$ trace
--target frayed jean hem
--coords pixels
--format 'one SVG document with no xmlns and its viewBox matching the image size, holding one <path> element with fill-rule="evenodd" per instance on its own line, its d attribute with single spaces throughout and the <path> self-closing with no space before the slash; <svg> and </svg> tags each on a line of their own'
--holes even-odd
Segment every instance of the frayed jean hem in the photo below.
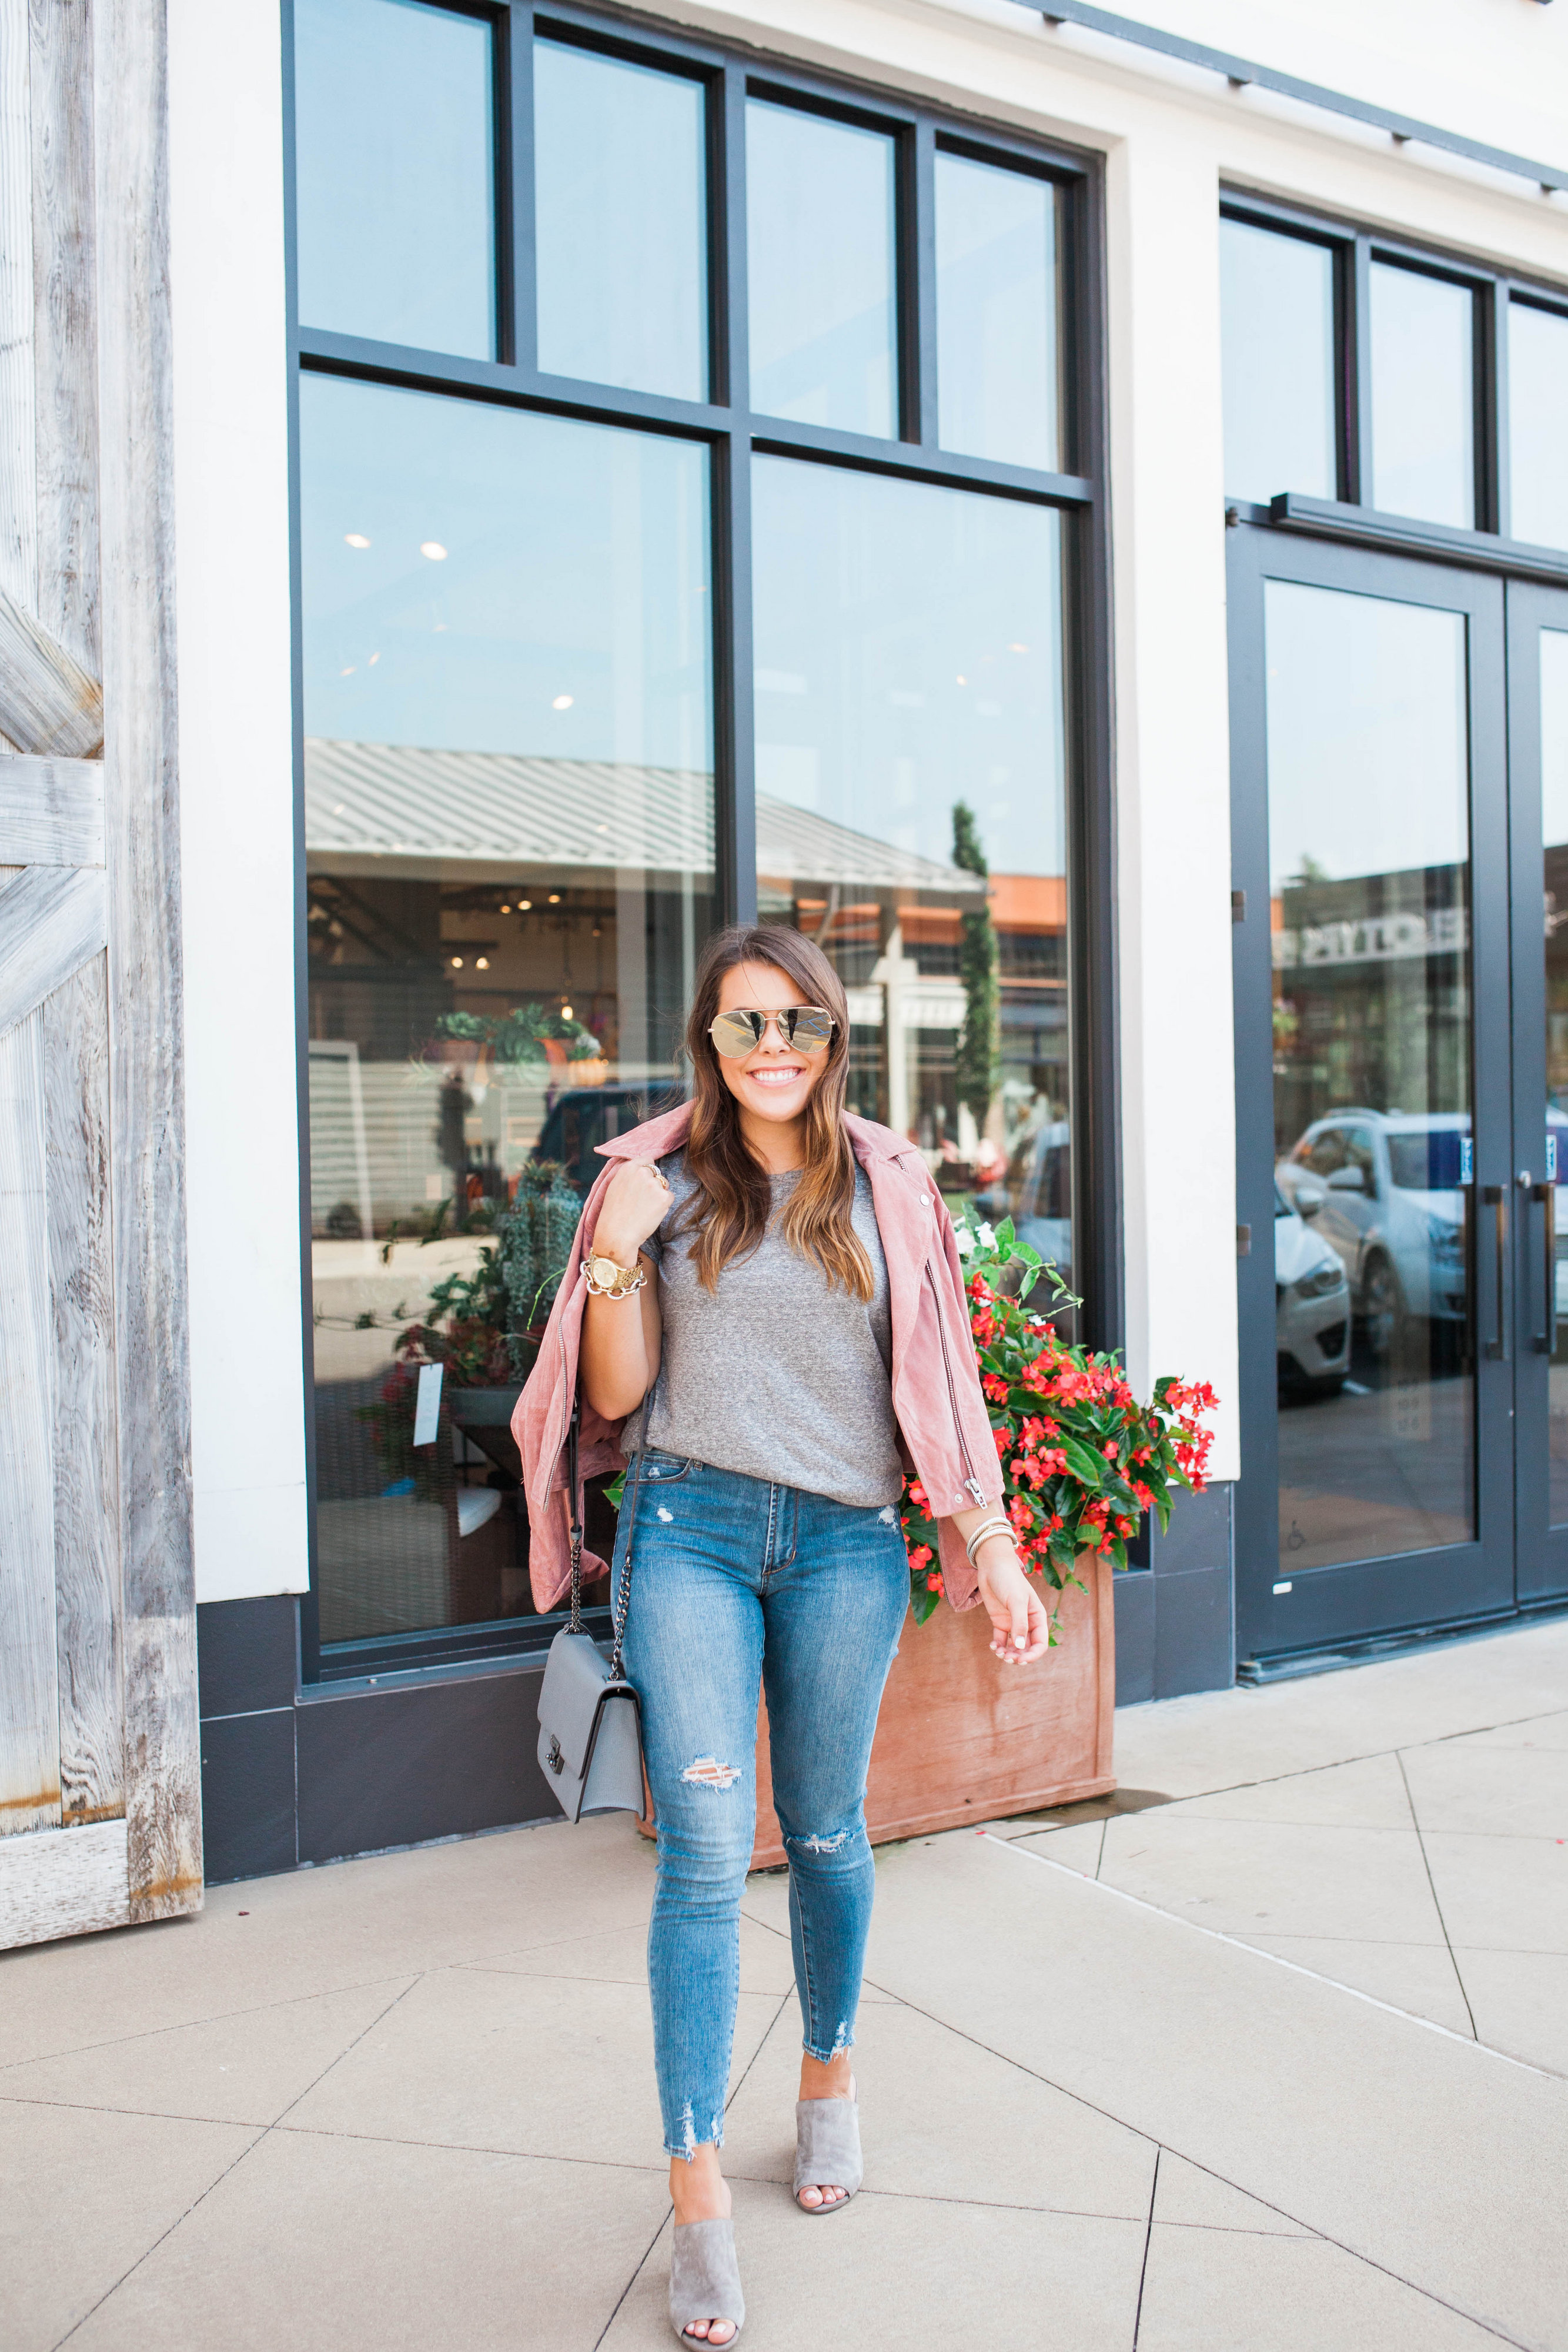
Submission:
<svg viewBox="0 0 1568 2352">
<path fill-rule="evenodd" d="M 831 2064 L 838 2057 L 848 2053 L 855 2045 L 855 2038 L 852 2035 L 836 2041 L 832 2047 L 823 2048 L 812 2045 L 810 2042 L 802 2042 L 803 2053 L 821 2063 Z"/>
</svg>

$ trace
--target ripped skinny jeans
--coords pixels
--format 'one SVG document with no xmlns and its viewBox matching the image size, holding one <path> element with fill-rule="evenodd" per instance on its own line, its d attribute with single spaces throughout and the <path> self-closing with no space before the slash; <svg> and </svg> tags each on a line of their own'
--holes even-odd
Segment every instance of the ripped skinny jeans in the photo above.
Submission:
<svg viewBox="0 0 1568 2352">
<path fill-rule="evenodd" d="M 767 1694 L 774 1800 L 789 1863 L 791 1940 L 806 2052 L 825 2062 L 852 2044 L 875 1874 L 862 1815 L 866 1773 L 882 1694 L 909 1600 L 907 1557 L 896 1509 L 862 1508 L 652 1450 L 644 1454 L 624 1664 L 642 1702 L 644 1748 L 658 1823 L 657 1884 L 648 1946 L 657 2079 L 667 2153 L 689 2160 L 699 2143 L 721 2145 L 738 1991 L 740 1904 L 755 1835 L 755 1751 L 759 1680 Z M 633 1479 L 628 1475 L 613 1565 L 619 1580 L 626 1547 Z"/>
</svg>

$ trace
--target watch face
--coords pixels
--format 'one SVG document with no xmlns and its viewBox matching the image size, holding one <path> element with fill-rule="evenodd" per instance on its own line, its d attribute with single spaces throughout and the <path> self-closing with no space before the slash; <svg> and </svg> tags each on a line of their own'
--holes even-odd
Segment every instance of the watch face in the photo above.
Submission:
<svg viewBox="0 0 1568 2352">
<path fill-rule="evenodd" d="M 613 1283 L 620 1271 L 617 1264 L 607 1256 L 596 1255 L 590 1260 L 590 1270 L 595 1282 L 605 1286 Z"/>
</svg>

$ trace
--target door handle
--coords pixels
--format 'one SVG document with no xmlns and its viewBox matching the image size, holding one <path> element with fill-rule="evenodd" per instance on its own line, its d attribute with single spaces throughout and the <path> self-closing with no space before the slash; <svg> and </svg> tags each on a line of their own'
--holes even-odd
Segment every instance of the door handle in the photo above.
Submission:
<svg viewBox="0 0 1568 2352">
<path fill-rule="evenodd" d="M 1507 1360 L 1506 1317 L 1507 1273 L 1506 1260 L 1508 1228 L 1507 1187 L 1490 1183 L 1482 1189 L 1483 1202 L 1494 1210 L 1496 1260 L 1496 1310 L 1495 1335 L 1485 1346 L 1486 1358 L 1492 1360 Z"/>
<path fill-rule="evenodd" d="M 1557 1343 L 1555 1220 L 1555 1182 L 1544 1181 L 1531 1186 L 1531 1198 L 1543 1206 L 1544 1306 L 1545 1335 L 1531 1335 L 1535 1352 L 1554 1356 Z"/>
</svg>

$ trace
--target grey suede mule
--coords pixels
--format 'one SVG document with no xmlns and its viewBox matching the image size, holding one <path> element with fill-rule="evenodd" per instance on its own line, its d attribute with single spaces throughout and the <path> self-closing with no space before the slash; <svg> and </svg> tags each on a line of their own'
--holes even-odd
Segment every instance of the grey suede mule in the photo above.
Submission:
<svg viewBox="0 0 1568 2352">
<path fill-rule="evenodd" d="M 706 2344 L 707 2339 L 691 2336 L 685 2332 L 692 2322 L 728 2320 L 736 2332 L 726 2339 L 726 2347 L 734 2343 L 745 2321 L 745 2305 L 736 2256 L 732 2219 L 716 2218 L 674 2225 L 669 2301 L 670 2322 L 679 2339 L 688 2346 Z"/>
<path fill-rule="evenodd" d="M 796 2102 L 797 2146 L 794 2177 L 795 2200 L 800 2211 L 812 2217 L 844 2210 L 860 2188 L 863 2175 L 856 2097 L 832 2098 Z M 800 2190 L 809 2186 L 837 2186 L 846 2192 L 841 2198 L 812 2207 L 800 2205 Z"/>
</svg>

